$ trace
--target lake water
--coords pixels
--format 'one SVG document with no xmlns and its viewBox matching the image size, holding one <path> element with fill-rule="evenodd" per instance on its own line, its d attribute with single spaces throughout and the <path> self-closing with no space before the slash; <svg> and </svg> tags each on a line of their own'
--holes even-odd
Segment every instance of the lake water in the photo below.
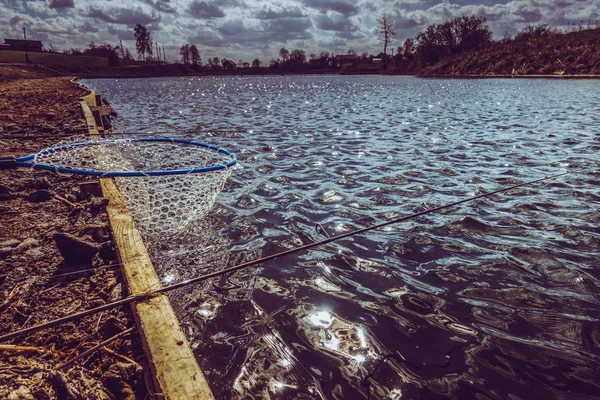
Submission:
<svg viewBox="0 0 600 400">
<path fill-rule="evenodd" d="M 265 263 L 234 274 L 175 292 L 170 297 L 216 398 L 328 398 L 458 398 L 463 399 L 600 398 L 600 167 L 600 80 L 456 80 L 401 77 L 283 76 L 279 77 L 224 77 L 88 80 L 83 83 L 108 99 L 120 115 L 114 123 L 120 131 L 193 138 L 223 147 L 237 154 L 241 166 L 234 171 L 210 215 L 180 236 L 148 244 L 165 285 L 389 219 L 560 172 L 568 175 L 524 187 Z M 321 223 L 325 233 L 314 230 Z"/>
</svg>

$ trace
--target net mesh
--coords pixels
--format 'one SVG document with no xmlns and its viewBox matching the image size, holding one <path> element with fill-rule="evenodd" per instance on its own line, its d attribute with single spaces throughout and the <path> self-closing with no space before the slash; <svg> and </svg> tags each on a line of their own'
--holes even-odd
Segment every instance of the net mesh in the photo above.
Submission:
<svg viewBox="0 0 600 400">
<path fill-rule="evenodd" d="M 185 229 L 188 224 L 205 216 L 212 208 L 218 195 L 232 171 L 230 167 L 211 171 L 160 176 L 139 176 L 115 177 L 116 185 L 125 198 L 127 206 L 139 229 L 146 236 L 159 236 L 176 233 Z M 60 168 L 93 170 L 105 172 L 114 172 L 186 170 L 224 165 L 231 161 L 231 156 L 212 149 L 192 144 L 176 142 L 147 142 L 130 139 L 91 142 L 84 145 L 60 144 L 57 150 L 35 156 L 34 163 L 49 165 Z"/>
</svg>

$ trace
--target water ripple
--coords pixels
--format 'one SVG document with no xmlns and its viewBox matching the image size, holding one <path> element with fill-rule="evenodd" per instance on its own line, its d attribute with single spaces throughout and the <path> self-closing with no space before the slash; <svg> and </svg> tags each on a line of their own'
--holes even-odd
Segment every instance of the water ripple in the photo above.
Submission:
<svg viewBox="0 0 600 400">
<path fill-rule="evenodd" d="M 419 79 L 400 77 L 285 76 L 279 77 L 195 77 L 85 81 L 110 101 L 120 114 L 115 123 L 121 130 L 165 134 L 166 129 L 233 150 L 240 161 L 210 215 L 179 236 L 148 245 L 164 284 L 214 271 L 361 227 L 563 171 L 571 172 L 559 179 L 510 191 L 266 263 L 171 294 L 171 299 L 215 395 L 218 399 L 359 398 L 382 399 L 417 398 L 598 398 L 600 345 L 600 191 L 598 118 L 600 81 Z M 315 232 L 315 224 L 322 224 L 324 233 Z"/>
</svg>

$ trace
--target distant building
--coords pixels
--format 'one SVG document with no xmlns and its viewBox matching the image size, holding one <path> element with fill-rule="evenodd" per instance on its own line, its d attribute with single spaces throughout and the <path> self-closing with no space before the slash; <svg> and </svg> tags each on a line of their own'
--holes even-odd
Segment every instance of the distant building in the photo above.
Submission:
<svg viewBox="0 0 600 400">
<path fill-rule="evenodd" d="M 222 66 L 225 71 L 232 71 L 236 69 L 236 64 L 235 62 L 231 60 L 226 59 L 221 62 Z"/>
<path fill-rule="evenodd" d="M 12 50 L 21 51 L 38 52 L 42 52 L 43 45 L 41 41 L 35 40 L 29 40 L 9 39 L 5 39 L 3 45 L 0 45 L 0 50 Z"/>
</svg>

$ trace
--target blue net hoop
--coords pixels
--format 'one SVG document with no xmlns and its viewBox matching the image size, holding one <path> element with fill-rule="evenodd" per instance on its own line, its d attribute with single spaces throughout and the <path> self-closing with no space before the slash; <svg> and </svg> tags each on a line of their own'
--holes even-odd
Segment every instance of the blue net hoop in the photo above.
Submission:
<svg viewBox="0 0 600 400">
<path fill-rule="evenodd" d="M 16 158 L 16 162 L 17 166 L 28 167 L 65 173 L 93 176 L 112 177 L 131 177 L 176 175 L 201 173 L 215 171 L 232 167 L 237 163 L 236 156 L 227 150 L 216 146 L 191 140 L 170 138 L 134 138 L 132 139 L 122 139 L 91 141 L 75 143 L 71 143 L 53 147 L 47 148 L 39 152 L 22 157 Z M 157 143 L 175 143 L 192 146 L 215 152 L 226 156 L 227 162 L 204 166 L 187 168 L 122 171 L 103 171 L 96 169 L 91 169 L 41 162 L 37 162 L 38 159 L 52 158 L 55 153 L 63 153 L 70 152 L 85 147 L 100 147 L 110 145 L 117 145 L 121 143 L 136 143 L 134 142 L 144 143 L 154 142 Z"/>
</svg>

